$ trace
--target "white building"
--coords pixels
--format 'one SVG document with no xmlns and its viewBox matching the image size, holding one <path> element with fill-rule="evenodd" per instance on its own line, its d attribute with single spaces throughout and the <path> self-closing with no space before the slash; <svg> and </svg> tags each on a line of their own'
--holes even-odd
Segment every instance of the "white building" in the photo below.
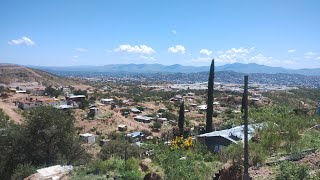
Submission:
<svg viewBox="0 0 320 180">
<path fill-rule="evenodd" d="M 114 99 L 110 98 L 111 99 L 102 99 L 99 101 L 103 104 L 107 104 L 106 105 L 114 103 Z"/>
<path fill-rule="evenodd" d="M 91 144 L 95 143 L 95 136 L 94 135 L 89 133 L 84 133 L 86 134 L 80 134 L 80 139 L 88 144 Z"/>
</svg>

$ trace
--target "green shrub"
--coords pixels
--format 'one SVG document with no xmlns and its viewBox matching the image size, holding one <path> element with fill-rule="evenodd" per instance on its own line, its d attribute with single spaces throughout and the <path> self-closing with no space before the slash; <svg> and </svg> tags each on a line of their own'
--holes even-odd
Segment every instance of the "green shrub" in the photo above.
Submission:
<svg viewBox="0 0 320 180">
<path fill-rule="evenodd" d="M 310 179 L 309 170 L 307 166 L 301 165 L 296 164 L 292 162 L 285 162 L 280 164 L 279 171 L 275 179 L 278 180 L 305 180 Z"/>
<path fill-rule="evenodd" d="M 35 173 L 36 173 L 36 168 L 30 163 L 26 163 L 28 164 L 19 164 L 15 170 L 14 171 L 12 176 L 11 177 L 12 180 L 20 180 L 25 178 Z"/>
</svg>

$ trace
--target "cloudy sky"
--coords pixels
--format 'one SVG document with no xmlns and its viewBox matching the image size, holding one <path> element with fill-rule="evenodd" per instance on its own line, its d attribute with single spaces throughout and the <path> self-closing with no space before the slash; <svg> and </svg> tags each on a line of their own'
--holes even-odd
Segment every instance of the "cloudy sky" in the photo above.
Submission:
<svg viewBox="0 0 320 180">
<path fill-rule="evenodd" d="M 215 58 L 219 65 L 238 62 L 243 63 L 254 63 L 291 68 L 320 68 L 320 0 L 314 0 L 242 0 L 204 0 L 198 1 L 174 0 L 163 0 L 159 1 L 147 0 L 53 0 L 49 1 L 37 0 L 20 1 L 16 0 L 0 0 L 0 63 L 13 63 L 27 65 L 62 66 L 97 65 L 133 63 L 145 63 L 178 64 L 198 66 L 209 65 L 211 59 Z"/>
</svg>

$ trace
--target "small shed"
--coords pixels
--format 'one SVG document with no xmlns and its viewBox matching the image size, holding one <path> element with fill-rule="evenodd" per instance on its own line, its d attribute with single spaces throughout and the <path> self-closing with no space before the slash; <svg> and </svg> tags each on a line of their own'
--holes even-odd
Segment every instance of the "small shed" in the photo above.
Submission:
<svg viewBox="0 0 320 180">
<path fill-rule="evenodd" d="M 108 105 L 114 103 L 114 99 L 110 98 L 108 99 L 102 99 L 99 101 L 103 104 Z"/>
<path fill-rule="evenodd" d="M 136 108 L 132 108 L 130 109 L 132 113 L 137 114 L 142 112 L 138 109 Z"/>
<path fill-rule="evenodd" d="M 145 135 L 140 131 L 136 131 L 131 133 L 130 133 L 126 135 L 129 140 L 129 142 L 137 142 L 145 138 Z"/>
<path fill-rule="evenodd" d="M 168 121 L 167 118 L 157 118 L 157 121 L 161 123 L 164 123 Z"/>
<path fill-rule="evenodd" d="M 207 109 L 207 105 L 199 105 L 198 107 L 197 105 L 197 109 L 200 111 L 206 111 Z"/>
<path fill-rule="evenodd" d="M 127 125 L 121 124 L 118 125 L 118 130 L 121 131 L 127 131 Z"/>
<path fill-rule="evenodd" d="M 99 114 L 100 113 L 99 108 L 95 107 L 91 107 L 89 110 L 90 112 L 89 113 L 94 115 L 95 116 Z"/>
<path fill-rule="evenodd" d="M 151 117 L 139 115 L 135 117 L 134 116 L 134 120 L 139 121 L 137 122 L 149 123 L 154 119 Z"/>
<path fill-rule="evenodd" d="M 108 139 L 100 139 L 99 145 L 102 146 L 109 144 L 107 143 L 111 141 Z"/>
<path fill-rule="evenodd" d="M 84 133 L 86 134 L 80 134 L 80 138 L 82 141 L 88 143 L 86 144 L 91 144 L 95 143 L 95 136 L 94 135 L 89 133 Z"/>
</svg>

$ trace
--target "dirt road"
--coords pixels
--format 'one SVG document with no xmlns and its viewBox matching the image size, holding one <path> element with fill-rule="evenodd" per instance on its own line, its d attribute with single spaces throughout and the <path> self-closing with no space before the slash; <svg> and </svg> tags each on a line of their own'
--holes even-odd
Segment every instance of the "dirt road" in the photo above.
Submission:
<svg viewBox="0 0 320 180">
<path fill-rule="evenodd" d="M 2 109 L 10 118 L 12 120 L 16 123 L 20 124 L 21 122 L 22 124 L 23 117 L 19 114 L 14 111 L 14 109 L 17 109 L 17 107 L 13 105 L 11 105 L 7 103 L 6 103 L 1 100 L 0 103 L 0 109 Z"/>
</svg>

